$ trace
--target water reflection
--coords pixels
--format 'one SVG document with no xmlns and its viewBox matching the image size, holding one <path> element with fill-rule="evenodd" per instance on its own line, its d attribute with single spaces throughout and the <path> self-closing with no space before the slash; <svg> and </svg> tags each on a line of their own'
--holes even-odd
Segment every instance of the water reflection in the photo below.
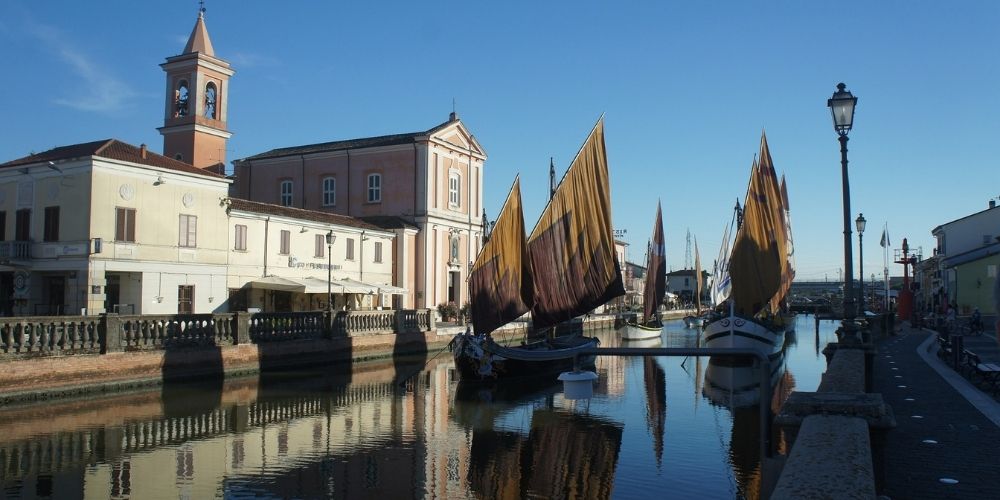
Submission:
<svg viewBox="0 0 1000 500">
<path fill-rule="evenodd" d="M 754 376 L 735 369 L 715 366 L 707 359 L 598 357 L 599 378 L 594 398 L 584 403 L 565 400 L 557 383 L 488 388 L 458 384 L 450 357 L 429 355 L 408 363 L 398 359 L 355 365 L 349 374 L 339 365 L 326 370 L 297 370 L 204 385 L 174 384 L 160 389 L 27 406 L 0 408 L 0 482 L 6 497 L 99 498 L 231 497 L 286 498 L 412 498 L 635 497 L 668 490 L 678 497 L 749 497 L 759 474 Z M 795 385 L 791 370 L 813 390 L 823 366 L 810 345 L 798 352 L 791 347 L 776 376 L 773 409 Z M 664 347 L 696 347 L 697 333 L 669 321 L 659 342 Z M 613 330 L 596 333 L 604 346 L 625 345 Z M 831 337 L 834 327 L 822 324 L 822 338 Z"/>
</svg>

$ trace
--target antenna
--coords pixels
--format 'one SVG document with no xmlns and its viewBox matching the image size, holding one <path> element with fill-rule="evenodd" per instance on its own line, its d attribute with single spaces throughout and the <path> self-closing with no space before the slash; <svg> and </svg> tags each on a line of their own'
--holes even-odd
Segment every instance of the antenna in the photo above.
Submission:
<svg viewBox="0 0 1000 500">
<path fill-rule="evenodd" d="M 550 157 L 550 169 L 549 173 L 550 177 L 550 201 L 554 197 L 555 189 L 556 191 L 555 170 L 553 157 Z"/>
<path fill-rule="evenodd" d="M 690 231 L 691 230 L 687 229 L 686 238 L 685 264 L 685 269 L 692 269 L 692 264 L 691 241 L 691 236 Z"/>
</svg>

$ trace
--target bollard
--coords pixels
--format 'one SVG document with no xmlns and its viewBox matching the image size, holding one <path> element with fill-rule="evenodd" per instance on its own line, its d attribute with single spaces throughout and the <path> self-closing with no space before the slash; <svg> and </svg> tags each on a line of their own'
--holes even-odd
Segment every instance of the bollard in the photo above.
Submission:
<svg viewBox="0 0 1000 500">
<path fill-rule="evenodd" d="M 953 368 L 957 371 L 960 369 L 963 350 L 964 352 L 964 337 L 961 335 L 950 335 L 950 341 L 952 349 L 952 362 Z"/>
</svg>

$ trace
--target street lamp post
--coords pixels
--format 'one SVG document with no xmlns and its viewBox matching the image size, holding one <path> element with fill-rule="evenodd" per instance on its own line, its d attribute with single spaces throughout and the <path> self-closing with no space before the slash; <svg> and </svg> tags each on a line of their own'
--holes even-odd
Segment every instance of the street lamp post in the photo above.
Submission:
<svg viewBox="0 0 1000 500">
<path fill-rule="evenodd" d="M 325 237 L 328 248 L 328 301 L 327 305 L 328 311 L 333 311 L 332 290 L 332 245 L 336 238 L 331 228 Z"/>
<path fill-rule="evenodd" d="M 838 134 L 841 147 L 841 153 L 843 200 L 844 247 L 845 270 L 844 295 L 843 307 L 844 311 L 843 326 L 844 338 L 855 339 L 853 325 L 855 314 L 854 293 L 852 279 L 853 274 L 852 267 L 850 219 L 850 195 L 848 173 L 847 146 L 848 134 L 852 127 L 857 98 L 847 91 L 845 83 L 839 83 L 836 91 L 828 101 L 828 106 L 831 110 L 833 118 L 835 130 Z"/>
<path fill-rule="evenodd" d="M 864 285 L 863 274 L 863 233 L 865 229 L 866 220 L 860 212 L 859 215 L 855 222 L 859 237 L 859 291 L 858 295 L 859 299 L 859 313 L 863 315 L 865 310 L 865 304 L 866 304 L 863 285 Z"/>
</svg>

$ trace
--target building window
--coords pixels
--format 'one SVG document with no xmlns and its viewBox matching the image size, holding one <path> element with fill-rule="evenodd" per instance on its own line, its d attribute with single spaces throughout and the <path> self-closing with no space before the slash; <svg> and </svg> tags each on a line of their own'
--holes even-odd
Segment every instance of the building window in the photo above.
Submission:
<svg viewBox="0 0 1000 500">
<path fill-rule="evenodd" d="M 382 242 L 374 242 L 374 263 L 382 263 Z"/>
<path fill-rule="evenodd" d="M 59 229 L 60 207 L 56 206 L 45 207 L 44 216 L 43 237 L 43 241 L 50 242 L 59 241 Z"/>
<path fill-rule="evenodd" d="M 243 251 L 247 250 L 247 225 L 235 225 L 234 248 L 236 250 Z"/>
<path fill-rule="evenodd" d="M 280 235 L 280 249 L 279 253 L 282 255 L 288 255 L 290 252 L 290 231 L 286 230 L 281 230 Z"/>
<path fill-rule="evenodd" d="M 179 217 L 179 246 L 192 248 L 197 246 L 197 216 L 181 214 Z"/>
<path fill-rule="evenodd" d="M 188 85 L 186 80 L 181 80 L 178 85 L 178 87 L 175 92 L 175 111 L 174 116 L 179 117 L 188 116 L 188 102 L 189 94 Z"/>
<path fill-rule="evenodd" d="M 210 82 L 206 85 L 205 94 L 205 108 L 204 117 L 211 119 L 216 119 L 217 103 L 217 90 L 214 82 Z"/>
<path fill-rule="evenodd" d="M 116 207 L 116 225 L 115 240 L 121 242 L 135 242 L 135 225 L 136 209 L 130 208 Z"/>
<path fill-rule="evenodd" d="M 178 285 L 178 314 L 194 314 L 194 285 Z"/>
<path fill-rule="evenodd" d="M 346 245 L 346 257 L 345 255 L 346 260 L 354 260 L 354 239 L 348 238 Z"/>
<path fill-rule="evenodd" d="M 371 203 L 380 202 L 381 200 L 381 174 L 370 174 L 368 177 L 368 182 L 367 201 Z"/>
<path fill-rule="evenodd" d="M 0 211 L 0 241 L 6 241 L 6 211 Z"/>
<path fill-rule="evenodd" d="M 247 290 L 240 288 L 228 288 L 229 306 L 229 311 L 246 311 L 247 307 Z"/>
<path fill-rule="evenodd" d="M 321 234 L 317 234 L 315 237 L 315 247 L 314 256 L 317 258 L 321 258 L 325 256 L 324 250 L 325 248 L 325 235 Z"/>
<path fill-rule="evenodd" d="M 460 196 L 460 189 L 461 181 L 460 174 L 456 171 L 452 170 L 449 176 L 449 207 L 459 207 L 461 199 Z"/>
<path fill-rule="evenodd" d="M 292 206 L 292 202 L 293 182 L 290 180 L 283 180 L 280 184 L 280 205 L 288 207 Z"/>
<path fill-rule="evenodd" d="M 31 209 L 21 209 L 16 211 L 15 218 L 15 241 L 30 241 L 30 233 Z"/>
<path fill-rule="evenodd" d="M 336 203 L 336 179 L 333 177 L 327 177 L 322 180 L 323 196 L 323 206 L 334 206 Z"/>
</svg>

